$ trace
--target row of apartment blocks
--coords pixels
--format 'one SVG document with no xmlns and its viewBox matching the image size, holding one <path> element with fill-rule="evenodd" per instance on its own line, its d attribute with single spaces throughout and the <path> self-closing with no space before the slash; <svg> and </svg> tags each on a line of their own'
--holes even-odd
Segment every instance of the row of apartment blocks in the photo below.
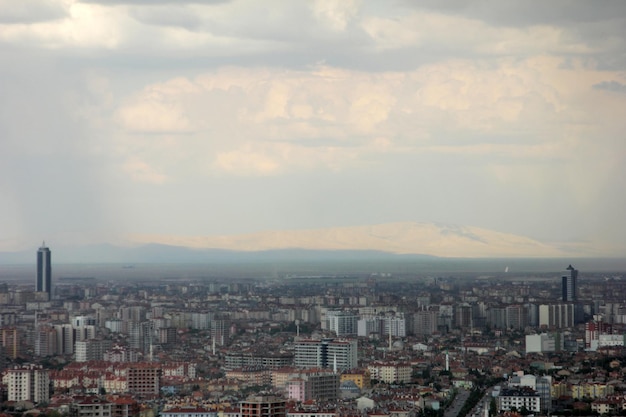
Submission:
<svg viewBox="0 0 626 417">
<path fill-rule="evenodd" d="M 565 340 L 564 334 L 557 332 L 534 334 L 525 336 L 525 353 L 542 353 L 566 351 L 577 351 L 583 349 L 590 351 L 596 351 L 599 349 L 603 349 L 615 347 L 622 347 L 626 346 L 626 334 L 612 334 L 600 333 L 596 331 L 586 331 L 584 340 Z M 587 323 L 585 327 L 589 328 L 592 323 Z"/>
<path fill-rule="evenodd" d="M 131 394 L 137 396 L 150 397 L 157 396 L 160 392 L 162 380 L 167 379 L 194 379 L 196 375 L 195 365 L 190 363 L 170 363 L 166 364 L 146 363 L 128 363 L 124 364 L 101 362 L 91 362 L 87 363 L 74 363 L 69 365 L 61 371 L 48 371 L 37 365 L 16 366 L 5 370 L 2 380 L 7 389 L 8 401 L 30 401 L 36 403 L 48 402 L 51 384 L 56 392 L 78 390 L 89 393 L 96 394 L 103 390 L 111 394 Z"/>
<path fill-rule="evenodd" d="M 360 369 L 360 368 L 344 371 L 338 374 L 328 369 L 320 369 L 316 368 L 308 369 L 301 369 L 294 367 L 284 367 L 279 369 L 253 368 L 243 368 L 226 371 L 226 377 L 240 381 L 242 385 L 269 385 L 278 390 L 284 391 L 289 380 L 295 377 L 297 378 L 303 375 L 324 374 L 338 375 L 339 383 L 350 382 L 360 389 L 366 389 L 371 387 L 371 377 L 370 370 Z M 394 363 L 388 362 L 384 366 L 394 366 Z M 401 382 L 393 380 L 392 382 Z"/>
<path fill-rule="evenodd" d="M 287 352 L 273 353 L 262 350 L 238 351 L 230 351 L 225 354 L 225 369 L 229 370 L 247 367 L 262 367 L 272 369 L 295 365 L 300 368 L 330 368 L 336 370 L 346 370 L 356 368 L 358 363 L 358 343 L 356 339 L 337 339 L 333 338 L 313 339 L 296 338 L 294 342 L 294 353 Z"/>
<path fill-rule="evenodd" d="M 380 402 L 385 404 L 385 407 L 377 407 L 377 402 L 369 398 L 359 398 L 353 406 L 336 405 L 330 407 L 305 405 L 297 405 L 284 399 L 272 396 L 253 396 L 241 401 L 238 407 L 220 408 L 199 406 L 195 405 L 191 406 L 177 405 L 170 408 L 166 407 L 161 413 L 161 417 L 352 417 L 356 416 L 399 417 L 416 417 L 418 410 L 424 406 L 422 397 L 409 396 L 398 400 L 392 396 L 388 396 L 389 400 Z"/>
<path fill-rule="evenodd" d="M 552 399 L 569 398 L 575 401 L 587 400 L 597 402 L 598 407 L 615 404 L 615 381 L 609 382 L 592 382 L 574 379 L 569 381 L 553 381 L 552 376 L 537 376 L 530 374 L 516 373 L 509 378 L 506 387 L 502 388 L 498 387 L 494 389 L 493 394 L 497 399 L 498 407 L 500 411 L 520 410 L 525 409 L 530 413 L 551 412 Z M 610 365 L 615 368 L 621 366 L 618 360 Z M 621 396 L 620 406 L 626 403 L 626 398 Z"/>
</svg>

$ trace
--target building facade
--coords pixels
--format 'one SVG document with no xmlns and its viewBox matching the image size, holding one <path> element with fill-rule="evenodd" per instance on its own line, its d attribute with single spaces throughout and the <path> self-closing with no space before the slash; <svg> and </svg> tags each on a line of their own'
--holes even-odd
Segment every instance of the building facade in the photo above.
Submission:
<svg viewBox="0 0 626 417">
<path fill-rule="evenodd" d="M 8 401 L 30 401 L 36 403 L 49 402 L 49 376 L 47 371 L 40 366 L 30 365 L 28 366 L 17 367 L 7 370 L 3 379 L 3 383 L 7 386 L 8 396 Z"/>
<path fill-rule="evenodd" d="M 47 293 L 47 298 L 49 301 L 51 294 L 51 252 L 49 248 L 45 246 L 44 242 L 37 252 L 37 272 L 36 291 L 38 292 Z"/>
<path fill-rule="evenodd" d="M 562 276 L 562 302 L 577 302 L 577 288 L 578 270 L 569 265 L 566 270 Z"/>
<path fill-rule="evenodd" d="M 303 368 L 328 368 L 340 370 L 345 370 L 352 369 L 357 367 L 357 340 L 347 340 L 325 339 L 319 340 L 309 339 L 297 341 L 295 345 L 295 354 L 294 363 L 296 367 Z"/>
<path fill-rule="evenodd" d="M 240 417 L 286 417 L 286 400 L 272 396 L 252 396 L 241 402 L 240 407 Z"/>
</svg>

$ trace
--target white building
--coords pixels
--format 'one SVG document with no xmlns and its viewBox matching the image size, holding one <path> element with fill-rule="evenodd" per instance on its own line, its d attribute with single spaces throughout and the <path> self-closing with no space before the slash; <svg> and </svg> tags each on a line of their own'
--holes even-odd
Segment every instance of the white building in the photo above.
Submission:
<svg viewBox="0 0 626 417">
<path fill-rule="evenodd" d="M 191 325 L 192 329 L 207 330 L 211 329 L 211 321 L 213 317 L 213 314 L 208 312 L 192 312 L 191 315 Z"/>
<path fill-rule="evenodd" d="M 31 365 L 13 368 L 7 370 L 3 378 L 3 382 L 7 387 L 9 401 L 30 401 L 36 403 L 49 402 L 49 373 L 40 366 Z"/>
<path fill-rule="evenodd" d="M 500 412 L 515 409 L 519 411 L 525 409 L 533 413 L 538 413 L 541 411 L 540 396 L 533 389 L 502 389 L 497 399 L 498 408 Z"/>
<path fill-rule="evenodd" d="M 386 317 L 382 318 L 383 322 L 383 335 L 389 335 L 391 331 L 391 334 L 394 337 L 406 337 L 406 321 L 403 315 L 402 314 L 392 317 Z"/>
<path fill-rule="evenodd" d="M 87 316 L 74 316 L 71 321 L 71 322 L 74 327 L 95 326 L 96 326 L 97 322 L 95 317 Z"/>
<path fill-rule="evenodd" d="M 112 346 L 112 342 L 108 340 L 88 339 L 90 340 L 80 340 L 75 342 L 75 362 L 84 362 L 94 360 L 103 360 L 105 352 L 109 350 Z"/>
<path fill-rule="evenodd" d="M 349 370 L 357 367 L 357 340 L 351 340 L 325 339 L 321 340 L 309 339 L 307 340 L 300 340 L 295 343 L 295 354 L 294 363 L 296 367 L 305 368 L 329 368 L 333 369 L 336 365 L 337 370 Z"/>
<path fill-rule="evenodd" d="M 357 334 L 358 315 L 354 312 L 350 311 L 334 310 L 330 310 L 326 312 L 327 329 L 335 333 L 337 337 L 353 336 Z"/>
<path fill-rule="evenodd" d="M 564 350 L 564 343 L 561 333 L 544 333 L 542 334 L 526 335 L 525 339 L 526 345 L 526 353 L 555 352 Z"/>
<path fill-rule="evenodd" d="M 74 353 L 74 327 L 70 324 L 61 324 L 53 326 L 56 330 L 57 344 L 56 342 L 57 349 L 57 353 L 62 355 Z"/>
<path fill-rule="evenodd" d="M 380 334 L 380 323 L 378 319 L 374 317 L 369 317 L 365 318 L 358 319 L 357 326 L 357 335 L 360 337 L 368 337 L 372 334 Z"/>
<path fill-rule="evenodd" d="M 119 319 L 109 319 L 111 320 L 106 320 L 105 323 L 104 327 L 110 330 L 111 332 L 116 333 L 122 333 L 124 325 L 123 321 Z"/>
<path fill-rule="evenodd" d="M 598 338 L 598 346 L 600 347 L 621 346 L 625 346 L 625 335 L 613 334 L 601 334 Z"/>
<path fill-rule="evenodd" d="M 543 304 L 539 306 L 539 326 L 544 326 L 548 328 L 570 328 L 574 326 L 574 304 L 570 303 L 560 303 L 556 304 Z"/>
</svg>

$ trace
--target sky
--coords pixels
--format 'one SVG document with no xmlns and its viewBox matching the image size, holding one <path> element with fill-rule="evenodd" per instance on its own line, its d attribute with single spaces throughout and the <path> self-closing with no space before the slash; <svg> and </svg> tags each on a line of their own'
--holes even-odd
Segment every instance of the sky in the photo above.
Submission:
<svg viewBox="0 0 626 417">
<path fill-rule="evenodd" d="M 550 241 L 582 241 L 598 243 L 613 255 L 626 248 L 626 4 L 623 0 L 475 0 L 371 0 L 204 0 L 0 0 L 0 249 L 37 246 L 42 240 L 75 243 L 105 241 L 130 234 L 191 235 L 226 235 L 272 230 L 310 229 L 402 222 L 436 222 L 480 227 Z"/>
</svg>

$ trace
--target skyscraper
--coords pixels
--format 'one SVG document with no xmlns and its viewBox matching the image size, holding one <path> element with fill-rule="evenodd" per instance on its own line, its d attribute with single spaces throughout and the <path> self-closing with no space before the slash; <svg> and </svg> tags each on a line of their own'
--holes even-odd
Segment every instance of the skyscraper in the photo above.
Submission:
<svg viewBox="0 0 626 417">
<path fill-rule="evenodd" d="M 48 294 L 48 299 L 50 299 L 51 291 L 51 252 L 49 248 L 45 246 L 45 241 L 37 252 L 37 271 L 36 292 L 44 292 Z"/>
<path fill-rule="evenodd" d="M 562 277 L 562 301 L 567 302 L 573 302 L 577 301 L 577 284 L 578 270 L 569 265 L 566 270 Z"/>
</svg>

